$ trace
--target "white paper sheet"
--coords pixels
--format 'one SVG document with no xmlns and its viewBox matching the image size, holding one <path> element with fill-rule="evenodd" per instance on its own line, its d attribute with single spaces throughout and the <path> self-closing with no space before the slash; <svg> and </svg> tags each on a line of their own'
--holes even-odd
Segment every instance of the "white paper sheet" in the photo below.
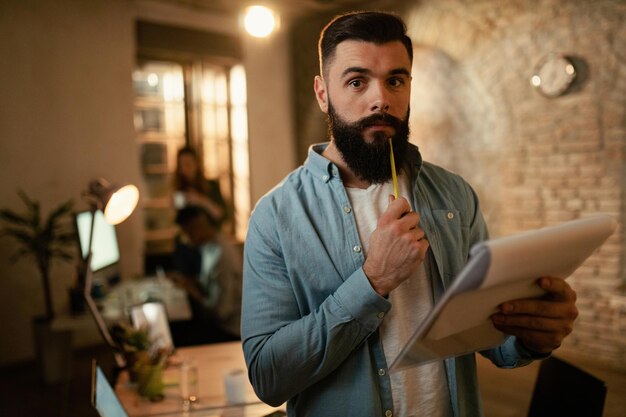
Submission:
<svg viewBox="0 0 626 417">
<path fill-rule="evenodd" d="M 493 327 L 490 316 L 496 312 L 498 305 L 506 301 L 540 296 L 544 292 L 536 284 L 537 278 L 545 276 L 567 278 L 597 249 L 601 246 L 616 229 L 617 223 L 610 215 L 600 214 L 566 223 L 479 243 L 471 249 L 471 259 L 414 334 L 390 367 L 392 371 L 419 364 L 481 350 L 499 345 L 504 341 L 505 335 Z"/>
</svg>

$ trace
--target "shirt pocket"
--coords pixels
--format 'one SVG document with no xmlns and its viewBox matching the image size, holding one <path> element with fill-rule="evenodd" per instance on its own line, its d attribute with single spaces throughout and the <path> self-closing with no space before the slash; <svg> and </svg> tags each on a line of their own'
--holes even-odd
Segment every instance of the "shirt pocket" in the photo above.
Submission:
<svg viewBox="0 0 626 417">
<path fill-rule="evenodd" d="M 468 259 L 469 247 L 469 224 L 465 223 L 460 211 L 456 209 L 434 209 L 433 214 L 437 234 L 441 240 L 441 250 L 443 258 L 443 263 L 442 268 L 444 281 L 447 284 L 457 275 L 466 263 Z"/>
</svg>

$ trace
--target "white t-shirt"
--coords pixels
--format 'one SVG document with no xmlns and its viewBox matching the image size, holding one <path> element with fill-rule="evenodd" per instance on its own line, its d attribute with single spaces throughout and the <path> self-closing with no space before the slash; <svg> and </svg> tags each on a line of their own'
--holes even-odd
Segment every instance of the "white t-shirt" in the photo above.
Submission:
<svg viewBox="0 0 626 417">
<path fill-rule="evenodd" d="M 452 411 L 444 363 L 439 361 L 399 371 L 390 374 L 395 417 L 452 417 Z M 422 264 L 413 276 L 405 281 L 390 293 L 388 298 L 393 306 L 380 326 L 380 333 L 387 363 L 390 364 L 433 306 L 431 285 Z M 378 219 L 388 206 L 388 196 L 393 194 L 393 185 L 389 182 L 384 184 L 374 184 L 366 189 L 346 188 L 355 216 L 358 230 L 365 256 L 367 256 L 370 236 L 376 227 Z M 405 175 L 400 174 L 398 178 L 400 195 L 412 201 L 409 182 Z"/>
</svg>

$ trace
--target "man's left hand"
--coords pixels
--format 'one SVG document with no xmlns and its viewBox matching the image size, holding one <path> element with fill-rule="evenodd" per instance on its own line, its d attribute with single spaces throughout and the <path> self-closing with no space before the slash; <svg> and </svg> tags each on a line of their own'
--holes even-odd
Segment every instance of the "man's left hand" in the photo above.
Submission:
<svg viewBox="0 0 626 417">
<path fill-rule="evenodd" d="M 578 311 L 575 304 L 576 298 L 576 293 L 562 278 L 541 277 L 536 283 L 547 292 L 543 297 L 534 299 L 521 299 L 504 302 L 499 307 L 499 312 L 492 316 L 492 320 L 496 328 L 506 334 L 515 335 L 525 347 L 534 352 L 546 354 L 551 352 L 560 346 L 564 338 L 572 332 L 574 322 L 578 315 Z"/>
</svg>

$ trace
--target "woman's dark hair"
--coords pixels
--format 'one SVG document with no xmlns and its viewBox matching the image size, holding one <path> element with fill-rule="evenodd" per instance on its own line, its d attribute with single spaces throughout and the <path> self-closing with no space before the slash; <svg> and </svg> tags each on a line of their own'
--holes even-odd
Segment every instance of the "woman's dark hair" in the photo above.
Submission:
<svg viewBox="0 0 626 417">
<path fill-rule="evenodd" d="M 177 165 L 173 180 L 173 185 L 175 190 L 183 190 L 194 189 L 203 193 L 207 191 L 207 186 L 203 171 L 203 165 L 196 150 L 188 145 L 179 149 L 177 153 Z M 180 173 L 180 165 L 179 160 L 182 155 L 187 155 L 193 158 L 198 168 L 193 179 L 189 180 Z"/>
<path fill-rule="evenodd" d="M 337 45 L 343 41 L 352 39 L 381 44 L 394 41 L 400 41 L 405 47 L 411 61 L 413 57 L 412 41 L 406 34 L 407 28 L 403 21 L 396 15 L 390 13 L 369 11 L 367 12 L 353 12 L 337 16 L 325 26 L 321 33 L 318 45 L 318 52 L 320 60 L 320 75 L 325 76 L 324 72 L 333 58 Z"/>
</svg>

